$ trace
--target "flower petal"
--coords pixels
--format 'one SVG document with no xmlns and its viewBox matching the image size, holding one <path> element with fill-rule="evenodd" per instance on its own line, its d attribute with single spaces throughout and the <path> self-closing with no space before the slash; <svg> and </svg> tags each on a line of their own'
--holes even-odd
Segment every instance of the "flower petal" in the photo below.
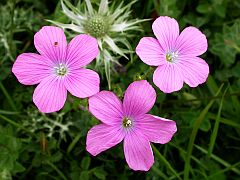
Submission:
<svg viewBox="0 0 240 180">
<path fill-rule="evenodd" d="M 155 102 L 156 98 L 156 93 L 152 86 L 145 80 L 140 80 L 142 81 L 136 81 L 130 84 L 126 91 L 124 96 L 123 105 L 124 115 L 131 117 L 133 117 L 138 116 L 138 115 L 147 113 L 153 106 Z"/>
<path fill-rule="evenodd" d="M 68 46 L 67 59 L 67 63 L 69 67 L 77 69 L 80 67 L 86 66 L 88 64 L 96 58 L 99 53 L 99 51 L 97 41 L 96 39 L 90 36 L 85 34 L 81 34 L 73 38 L 70 42 Z"/>
<path fill-rule="evenodd" d="M 159 42 L 163 50 L 163 51 L 168 52 L 169 50 L 173 50 L 176 40 L 179 35 L 179 26 L 177 21 L 173 18 L 172 18 L 165 16 L 161 16 L 154 21 L 152 27 L 153 31 Z"/>
<path fill-rule="evenodd" d="M 134 170 L 148 171 L 150 169 L 154 162 L 154 158 L 153 153 L 151 148 L 150 143 L 147 139 L 141 132 L 135 131 L 131 131 L 125 136 L 124 141 L 124 152 L 126 160 L 130 168 Z"/>
<path fill-rule="evenodd" d="M 33 95 L 33 101 L 40 111 L 46 113 L 54 112 L 58 111 L 63 107 L 67 97 L 67 91 L 65 87 L 61 78 L 57 78 L 56 76 L 52 75 L 42 80 L 41 82 L 36 88 Z"/>
<path fill-rule="evenodd" d="M 150 37 L 145 37 L 143 38 L 142 38 L 136 48 L 136 52 L 137 54 L 143 62 L 151 66 L 156 66 L 161 65 L 166 63 L 166 58 L 162 49 L 161 45 L 160 45 L 158 40 L 154 38 Z"/>
<path fill-rule="evenodd" d="M 122 103 L 117 96 L 113 93 L 109 91 L 102 91 L 89 98 L 89 110 L 96 118 L 109 125 L 112 125 L 121 123 L 122 118 L 123 118 Z"/>
<path fill-rule="evenodd" d="M 141 131 L 148 139 L 150 141 L 155 143 L 159 143 L 164 144 L 170 141 L 173 135 L 176 133 L 177 129 L 176 124 L 174 121 L 166 119 L 148 114 L 146 114 L 136 119 L 136 125 Z"/>
<path fill-rule="evenodd" d="M 34 44 L 36 48 L 40 54 L 47 57 L 55 63 L 58 63 L 60 59 L 61 60 L 65 60 L 66 58 L 66 52 L 67 44 L 66 37 L 63 30 L 60 28 L 53 26 L 44 26 L 35 34 L 34 39 Z"/>
<path fill-rule="evenodd" d="M 179 54 L 184 55 L 198 56 L 206 52 L 208 45 L 206 37 L 203 33 L 196 28 L 194 27 L 186 27 L 181 33 L 176 42 L 175 49 L 178 50 Z"/>
<path fill-rule="evenodd" d="M 209 67 L 207 63 L 202 59 L 198 57 L 181 57 L 179 60 L 180 63 L 178 64 L 181 66 L 184 82 L 185 82 L 191 87 L 195 87 L 199 85 L 200 84 L 204 83 L 207 79 L 209 72 Z"/>
<path fill-rule="evenodd" d="M 172 93 L 172 92 L 180 90 L 183 86 L 183 81 L 182 72 L 178 65 L 171 63 L 173 64 L 168 63 L 170 64 L 163 65 L 158 67 L 155 71 L 153 75 L 153 81 L 155 85 L 159 87 L 159 89 L 165 93 Z"/>
<path fill-rule="evenodd" d="M 86 150 L 91 154 L 94 156 L 95 156 L 104 151 L 116 145 L 122 141 L 125 135 L 121 128 L 111 126 L 104 124 L 99 124 L 101 125 L 97 125 L 90 129 L 87 135 L 86 144 Z"/>
<path fill-rule="evenodd" d="M 51 62 L 48 61 L 51 61 L 47 59 L 42 56 L 39 55 L 34 53 L 24 53 L 20 55 L 19 55 L 16 60 L 12 68 L 12 71 L 17 78 L 19 82 L 25 85 L 32 85 L 37 84 L 51 73 Z"/>
<path fill-rule="evenodd" d="M 64 82 L 65 86 L 70 93 L 75 96 L 80 98 L 84 98 L 89 97 L 99 92 L 100 80 L 99 76 L 95 71 L 87 69 L 82 68 L 80 69 L 76 69 L 71 71 L 66 77 Z"/>
</svg>

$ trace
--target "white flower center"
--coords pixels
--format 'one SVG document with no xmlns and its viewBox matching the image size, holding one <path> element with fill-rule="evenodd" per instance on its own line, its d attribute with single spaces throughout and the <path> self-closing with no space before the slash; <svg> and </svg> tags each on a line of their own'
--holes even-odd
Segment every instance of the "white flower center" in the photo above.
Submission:
<svg viewBox="0 0 240 180">
<path fill-rule="evenodd" d="M 58 66 L 54 67 L 55 71 L 55 73 L 59 76 L 65 76 L 67 74 L 68 70 L 66 66 L 62 63 L 61 62 Z"/>
<path fill-rule="evenodd" d="M 97 16 L 90 18 L 90 20 L 87 20 L 85 24 L 85 28 L 88 33 L 93 36 L 97 38 L 103 37 L 107 32 L 109 28 L 108 22 L 107 21 L 105 17 Z"/>
<path fill-rule="evenodd" d="M 123 127 L 128 128 L 132 126 L 132 120 L 129 118 L 125 117 L 122 122 Z"/>
<path fill-rule="evenodd" d="M 175 51 L 169 51 L 166 55 L 166 59 L 167 61 L 172 63 L 176 62 L 176 61 L 178 57 L 178 51 L 174 52 Z"/>
</svg>

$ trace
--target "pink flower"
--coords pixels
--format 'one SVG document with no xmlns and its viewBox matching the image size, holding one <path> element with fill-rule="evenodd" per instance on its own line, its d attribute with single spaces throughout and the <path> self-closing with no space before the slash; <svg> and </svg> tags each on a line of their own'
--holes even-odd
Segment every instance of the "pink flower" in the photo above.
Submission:
<svg viewBox="0 0 240 180">
<path fill-rule="evenodd" d="M 147 114 L 146 114 L 154 105 L 156 98 L 156 93 L 152 86 L 145 80 L 137 81 L 130 84 L 125 93 L 123 104 L 114 93 L 107 91 L 102 91 L 89 98 L 89 110 L 95 117 L 102 121 L 102 124 L 94 126 L 87 134 L 87 146 L 86 148 L 88 152 L 95 156 L 104 151 L 114 146 L 124 140 L 124 152 L 126 160 L 130 168 L 137 170 L 148 171 L 154 162 L 153 152 L 150 145 L 150 141 L 152 142 L 164 144 L 170 141 L 173 135 L 177 130 L 176 124 L 174 121 Z"/>
<path fill-rule="evenodd" d="M 193 27 L 188 27 L 183 30 L 179 36 L 179 26 L 176 20 L 172 18 L 168 17 L 158 17 L 154 22 L 152 26 L 153 31 L 157 39 L 150 37 L 145 37 L 141 39 L 136 49 L 136 52 L 143 62 L 151 66 L 158 66 L 153 75 L 153 81 L 160 89 L 162 92 L 169 93 L 180 90 L 183 86 L 183 82 L 187 83 L 191 87 L 195 87 L 205 82 L 208 76 L 209 72 L 209 67 L 207 63 L 202 59 L 196 56 L 203 54 L 207 49 L 207 40 L 204 34 L 200 32 L 197 28 Z"/>
<path fill-rule="evenodd" d="M 33 101 L 41 112 L 48 113 L 58 111 L 63 107 L 67 97 L 67 90 L 73 95 L 80 98 L 85 98 L 93 95 L 99 92 L 99 86 L 100 82 L 99 75 L 94 71 L 82 68 L 91 62 L 99 53 L 97 42 L 96 38 L 86 35 L 79 35 L 72 39 L 68 45 L 64 32 L 62 29 L 52 26 L 43 26 L 40 31 L 35 34 L 34 39 L 34 43 L 36 48 L 40 54 L 30 53 L 24 53 L 18 56 L 13 66 L 12 70 L 19 82 L 25 85 L 32 85 L 39 84 L 36 88 L 33 95 Z"/>
</svg>

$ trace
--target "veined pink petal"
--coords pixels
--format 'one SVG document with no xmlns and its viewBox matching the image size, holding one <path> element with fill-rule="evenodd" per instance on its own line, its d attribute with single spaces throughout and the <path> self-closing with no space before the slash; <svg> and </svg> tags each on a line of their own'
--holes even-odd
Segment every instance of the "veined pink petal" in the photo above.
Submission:
<svg viewBox="0 0 240 180">
<path fill-rule="evenodd" d="M 122 141 L 124 137 L 125 134 L 120 126 L 115 127 L 104 124 L 99 124 L 101 125 L 97 125 L 90 129 L 87 135 L 86 146 L 86 150 L 91 154 L 94 156 L 95 156 L 104 151 L 116 145 Z"/>
<path fill-rule="evenodd" d="M 126 91 L 124 96 L 123 105 L 124 115 L 131 117 L 138 116 L 138 115 L 147 113 L 153 106 L 155 102 L 156 98 L 156 93 L 152 86 L 145 80 L 140 80 L 142 81 L 136 81 L 130 84 Z"/>
<path fill-rule="evenodd" d="M 52 75 L 42 80 L 41 82 L 36 88 L 33 95 L 33 101 L 38 108 L 41 112 L 48 113 L 58 111 L 63 107 L 67 97 L 67 90 L 64 85 L 62 79 Z"/>
<path fill-rule="evenodd" d="M 159 42 L 161 46 L 166 53 L 170 50 L 173 50 L 176 40 L 179 35 L 179 26 L 177 21 L 173 18 L 172 18 L 165 16 L 161 16 L 154 21 L 152 27 L 153 31 Z"/>
<path fill-rule="evenodd" d="M 160 45 L 158 40 L 154 38 L 150 37 L 143 37 L 138 44 L 136 48 L 136 52 L 137 54 L 143 62 L 151 66 L 156 66 L 161 65 L 166 63 L 166 57 L 165 53 Z"/>
<path fill-rule="evenodd" d="M 117 96 L 113 93 L 109 91 L 102 91 L 89 98 L 89 110 L 96 118 L 109 125 L 116 125 L 116 124 L 120 125 L 123 117 L 122 104 L 122 103 Z"/>
<path fill-rule="evenodd" d="M 44 26 L 35 34 L 34 39 L 34 44 L 36 48 L 40 54 L 47 57 L 55 63 L 64 62 L 66 58 L 66 54 L 67 44 L 66 37 L 63 30 L 60 28 L 53 26 Z"/>
<path fill-rule="evenodd" d="M 165 93 L 169 93 L 180 90 L 183 86 L 183 77 L 182 72 L 178 65 L 179 64 L 170 63 L 169 64 L 163 65 L 158 67 L 155 71 L 153 75 L 153 80 L 154 84 L 160 88 L 160 90 L 164 92 Z"/>
<path fill-rule="evenodd" d="M 99 76 L 95 71 L 87 69 L 82 68 L 80 69 L 76 69 L 71 71 L 64 80 L 64 82 L 65 86 L 70 93 L 75 96 L 80 98 L 84 98 L 89 97 L 99 92 L 100 80 Z"/>
<path fill-rule="evenodd" d="M 191 87 L 195 87 L 199 85 L 200 84 L 204 83 L 207 79 L 209 72 L 209 67 L 207 63 L 202 59 L 198 57 L 190 57 L 186 56 L 184 57 L 180 57 L 179 60 L 179 65 L 181 68 L 183 76 L 184 82 L 185 82 Z"/>
<path fill-rule="evenodd" d="M 48 76 L 51 72 L 51 66 L 48 59 L 44 58 L 44 57 L 34 53 L 24 53 L 20 55 L 19 55 L 16 60 L 12 68 L 12 71 L 17 78 L 19 82 L 25 85 L 32 85 L 40 83 L 41 80 Z"/>
<path fill-rule="evenodd" d="M 98 44 L 96 39 L 90 36 L 85 34 L 81 34 L 73 38 L 70 42 L 68 46 L 67 53 L 67 63 L 71 68 L 75 68 L 77 69 L 80 67 L 86 66 L 88 64 L 95 58 L 96 58 L 99 53 Z"/>
<path fill-rule="evenodd" d="M 164 144 L 170 141 L 173 135 L 176 133 L 177 129 L 176 124 L 174 121 L 166 119 L 148 114 L 146 114 L 136 119 L 136 125 L 138 129 L 140 129 L 143 134 L 147 137 L 149 141 L 156 143 L 159 143 Z"/>
<path fill-rule="evenodd" d="M 208 46 L 206 36 L 200 31 L 197 28 L 193 27 L 187 27 L 182 31 L 180 35 L 177 39 L 176 43 L 175 48 L 179 53 L 179 55 L 198 56 L 206 52 Z"/>
<path fill-rule="evenodd" d="M 126 160 L 130 168 L 134 170 L 147 171 L 150 169 L 154 162 L 154 158 L 152 150 L 150 144 L 149 140 L 140 132 L 138 131 L 132 131 L 127 134 L 126 135 L 124 139 L 124 152 Z"/>
</svg>

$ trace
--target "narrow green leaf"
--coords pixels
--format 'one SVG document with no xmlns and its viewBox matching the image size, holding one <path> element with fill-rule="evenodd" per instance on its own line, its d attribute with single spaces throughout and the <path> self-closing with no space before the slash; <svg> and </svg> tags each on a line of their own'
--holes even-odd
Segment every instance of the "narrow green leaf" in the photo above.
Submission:
<svg viewBox="0 0 240 180">
<path fill-rule="evenodd" d="M 208 104 L 203 110 L 200 114 L 198 118 L 196 120 L 194 124 L 193 128 L 188 145 L 186 159 L 185 158 L 184 175 L 184 180 L 188 180 L 189 178 L 190 164 L 192 152 L 194 144 L 194 143 L 198 130 L 199 129 L 201 124 L 209 110 L 215 101 L 215 99 L 212 99 Z M 216 96 L 218 96 L 221 91 L 223 84 L 222 84 L 215 95 Z"/>
<path fill-rule="evenodd" d="M 181 178 L 179 175 L 170 164 L 166 159 L 158 150 L 152 143 L 151 145 L 155 154 L 162 163 L 164 163 L 168 170 L 172 172 L 178 179 L 182 179 Z"/>
<path fill-rule="evenodd" d="M 235 109 L 239 114 L 240 108 L 240 103 L 237 96 L 231 96 L 231 99 Z M 233 94 L 233 91 L 231 87 L 231 85 L 229 89 L 231 94 L 232 92 Z"/>
<path fill-rule="evenodd" d="M 219 126 L 221 114 L 223 104 L 224 100 L 224 98 L 229 87 L 227 87 L 224 92 L 221 100 L 218 112 L 214 126 L 213 131 L 211 135 L 209 147 L 208 152 L 208 157 L 210 157 L 213 151 L 214 145 L 217 137 Z"/>
<path fill-rule="evenodd" d="M 219 157 L 213 154 L 211 156 L 212 160 L 213 159 L 219 163 L 226 167 L 229 167 L 231 170 L 239 175 L 240 175 L 240 170 L 235 167 L 234 168 L 230 168 L 232 165 L 227 162 Z M 194 145 L 195 147 L 203 153 L 206 154 L 208 153 L 208 151 L 201 147 L 197 145 Z"/>
<path fill-rule="evenodd" d="M 166 180 L 170 179 L 159 169 L 154 165 L 153 165 L 151 169 L 153 170 L 151 171 L 155 171 L 153 172 L 157 174 L 157 175 L 165 180 Z"/>
</svg>

